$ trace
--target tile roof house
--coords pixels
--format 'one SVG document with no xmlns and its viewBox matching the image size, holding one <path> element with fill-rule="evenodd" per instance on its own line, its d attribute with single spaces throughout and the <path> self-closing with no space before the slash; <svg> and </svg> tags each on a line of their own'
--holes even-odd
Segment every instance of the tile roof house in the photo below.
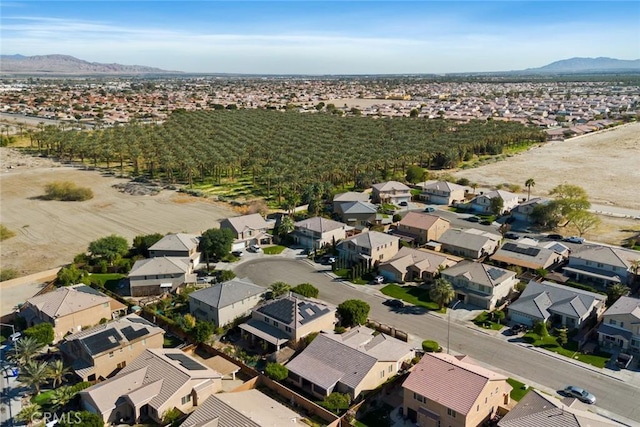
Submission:
<svg viewBox="0 0 640 427">
<path fill-rule="evenodd" d="M 189 305 L 190 313 L 200 320 L 213 322 L 218 327 L 222 327 L 231 323 L 236 319 L 250 315 L 252 309 L 264 299 L 267 289 L 255 284 L 248 279 L 238 279 L 236 278 L 225 282 L 214 284 L 210 287 L 195 291 L 189 294 Z"/>
<path fill-rule="evenodd" d="M 512 209 L 510 215 L 514 218 L 519 221 L 528 222 L 532 222 L 532 218 L 531 216 L 536 206 L 548 204 L 549 200 L 548 199 L 540 198 L 531 198 L 530 200 L 522 202 Z"/>
<path fill-rule="evenodd" d="M 490 258 L 494 261 L 506 265 L 510 265 L 519 266 L 525 269 L 531 270 L 544 269 L 550 269 L 567 259 L 566 257 L 552 249 L 543 247 L 536 244 L 528 244 L 518 241 L 516 242 L 505 242 Z"/>
<path fill-rule="evenodd" d="M 24 318 L 29 327 L 41 323 L 50 323 L 54 329 L 54 343 L 62 339 L 66 334 L 81 331 L 83 327 L 96 325 L 103 319 L 109 320 L 116 317 L 118 313 L 126 313 L 126 306 L 118 301 L 107 296 L 97 290 L 85 285 L 80 284 L 72 286 L 61 287 L 49 292 L 30 298 L 20 309 L 20 316 Z"/>
<path fill-rule="evenodd" d="M 591 412 L 581 403 L 576 399 L 565 399 L 561 400 L 547 395 L 532 388 L 505 416 L 498 421 L 498 427 L 602 427 L 622 426 L 619 423 Z"/>
<path fill-rule="evenodd" d="M 422 191 L 420 195 L 421 199 L 428 203 L 443 205 L 452 205 L 455 203 L 459 203 L 464 202 L 465 197 L 469 190 L 468 187 L 445 181 L 435 181 L 437 182 L 425 183 L 422 187 Z"/>
<path fill-rule="evenodd" d="M 333 330 L 336 322 L 336 309 L 333 307 L 314 299 L 302 297 L 296 294 L 290 294 L 276 299 L 267 301 L 258 307 L 253 308 L 250 319 L 239 326 L 252 342 L 265 342 L 276 351 L 280 350 L 288 341 L 296 342 L 310 333 L 326 330 Z"/>
<path fill-rule="evenodd" d="M 295 223 L 292 235 L 297 244 L 309 249 L 318 249 L 343 239 L 346 237 L 347 224 L 320 217 L 312 217 Z"/>
<path fill-rule="evenodd" d="M 381 262 L 390 259 L 398 253 L 400 245 L 398 237 L 385 233 L 374 231 L 368 231 L 354 236 L 341 241 L 337 246 L 340 258 L 352 263 L 365 262 L 369 267 L 373 267 L 376 262 Z"/>
<path fill-rule="evenodd" d="M 195 267 L 191 259 L 187 258 L 173 257 L 155 257 L 136 261 L 133 266 L 128 275 L 130 286 L 131 296 L 141 296 L 158 295 L 164 292 L 170 292 L 187 283 L 196 283 L 197 278 L 194 272 Z"/>
<path fill-rule="evenodd" d="M 458 262 L 451 259 L 445 255 L 430 251 L 405 247 L 401 247 L 398 253 L 391 259 L 379 264 L 379 274 L 386 278 L 388 281 L 402 283 L 408 281 L 417 281 L 430 282 L 443 269 L 454 265 Z"/>
<path fill-rule="evenodd" d="M 604 312 L 602 322 L 598 329 L 598 339 L 600 346 L 606 349 L 616 349 L 635 354 L 640 356 L 640 299 L 626 296 L 622 296 L 610 307 Z"/>
<path fill-rule="evenodd" d="M 493 233 L 486 232 L 476 229 L 449 229 L 442 234 L 438 240 L 442 245 L 442 250 L 455 255 L 473 259 L 478 259 L 485 256 L 493 254 L 497 249 L 502 239 L 500 235 Z"/>
<path fill-rule="evenodd" d="M 334 195 L 333 200 L 333 211 L 338 214 L 341 215 L 344 211 L 342 207 L 343 205 L 352 203 L 357 202 L 370 202 L 370 193 L 358 192 L 346 192 Z"/>
<path fill-rule="evenodd" d="M 222 386 L 221 375 L 205 366 L 189 355 L 177 349 L 148 349 L 115 376 L 80 392 L 82 409 L 101 416 L 106 423 L 139 423 L 149 419 L 160 424 L 166 412 L 175 408 L 187 414 L 195 407 L 201 404 L 211 395 L 221 390 Z"/>
<path fill-rule="evenodd" d="M 180 426 L 184 427 L 278 427 L 298 423 L 303 417 L 265 394 L 256 389 L 243 391 L 217 394 L 211 396 L 192 413 Z"/>
<path fill-rule="evenodd" d="M 516 273 L 505 269 L 477 262 L 463 261 L 456 265 L 441 272 L 441 276 L 452 284 L 456 293 L 456 299 L 462 301 L 466 304 L 475 305 L 488 310 L 493 310 L 499 300 L 506 298 L 519 281 L 516 277 Z"/>
<path fill-rule="evenodd" d="M 396 375 L 404 363 L 410 361 L 414 356 L 414 351 L 410 345 L 402 341 L 383 334 L 374 335 L 374 331 L 362 326 L 342 334 L 324 333 L 319 335 L 297 356 L 286 365 L 289 371 L 289 381 L 319 397 L 324 397 L 333 392 L 348 393 L 353 400 L 360 398 L 361 393 L 374 389 Z"/>
<path fill-rule="evenodd" d="M 512 321 L 530 326 L 537 321 L 545 322 L 549 320 L 559 323 L 571 329 L 580 327 L 591 317 L 599 319 L 604 311 L 607 296 L 570 287 L 546 281 L 541 283 L 530 281 L 518 299 L 508 306 L 508 315 Z"/>
<path fill-rule="evenodd" d="M 410 188 L 404 184 L 396 181 L 389 181 L 387 182 L 379 183 L 372 185 L 372 198 L 375 203 L 388 203 L 398 205 L 403 202 L 407 202 L 411 201 L 411 197 Z"/>
<path fill-rule="evenodd" d="M 246 215 L 236 217 L 226 218 L 220 222 L 220 229 L 228 229 L 232 231 L 235 237 L 232 247 L 232 251 L 241 250 L 252 245 L 270 244 L 272 239 L 270 234 L 268 234 L 268 230 L 273 227 L 268 223 L 265 220 L 258 212 L 254 214 Z"/>
<path fill-rule="evenodd" d="M 412 369 L 410 374 L 403 384 L 403 413 L 413 422 L 421 426 L 462 426 L 477 427 L 497 413 L 499 407 L 505 407 L 509 404 L 511 387 L 507 382 L 507 377 L 479 366 L 467 356 L 456 356 L 440 353 L 426 353 Z"/>
<path fill-rule="evenodd" d="M 640 277 L 640 270 L 636 271 L 634 262 L 640 263 L 640 253 L 634 250 L 616 247 L 602 246 L 592 246 L 571 254 L 568 265 L 564 268 L 564 272 L 578 281 L 584 280 L 596 283 L 603 286 L 614 283 L 631 284 L 635 277 Z"/>
<path fill-rule="evenodd" d="M 200 262 L 200 253 L 198 250 L 200 240 L 200 236 L 190 234 L 178 233 L 176 234 L 168 234 L 149 248 L 149 254 L 150 258 L 159 257 L 172 257 L 187 258 L 191 260 L 194 266 L 197 266 Z"/>
<path fill-rule="evenodd" d="M 356 201 L 354 202 L 345 202 L 340 205 L 340 211 L 338 213 L 341 217 L 342 221 L 350 226 L 361 228 L 368 227 L 378 222 L 377 221 L 378 211 L 377 206 L 368 202 Z"/>
<path fill-rule="evenodd" d="M 477 196 L 468 203 L 471 210 L 482 213 L 492 213 L 491 206 L 491 200 L 494 198 L 501 198 L 503 202 L 503 207 L 499 213 L 502 214 L 515 208 L 518 204 L 519 200 L 516 194 L 501 190 L 495 190 Z"/>
<path fill-rule="evenodd" d="M 432 240 L 438 240 L 442 235 L 446 231 L 450 228 L 450 222 L 447 220 L 438 216 L 420 212 L 408 212 L 398 224 L 398 226 L 394 234 L 401 236 L 407 236 L 411 238 L 413 243 L 419 245 L 423 245 Z"/>
<path fill-rule="evenodd" d="M 115 372 L 130 363 L 148 348 L 162 348 L 164 340 L 164 330 L 135 314 L 130 314 L 116 320 L 79 332 L 66 336 L 59 346 L 64 358 L 70 365 L 74 373 L 84 381 L 93 381 L 107 378 Z"/>
</svg>

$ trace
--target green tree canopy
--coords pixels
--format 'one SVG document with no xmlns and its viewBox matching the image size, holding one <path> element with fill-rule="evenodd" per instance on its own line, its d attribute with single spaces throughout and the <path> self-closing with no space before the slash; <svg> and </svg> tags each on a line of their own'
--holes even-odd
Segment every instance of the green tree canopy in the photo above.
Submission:
<svg viewBox="0 0 640 427">
<path fill-rule="evenodd" d="M 41 385 L 47 381 L 50 377 L 49 366 L 47 362 L 41 362 L 33 360 L 29 360 L 21 366 L 18 377 L 18 381 L 34 389 L 36 394 L 39 394 Z"/>
<path fill-rule="evenodd" d="M 490 199 L 490 206 L 491 212 L 495 215 L 499 215 L 501 214 L 504 207 L 504 201 L 501 197 L 497 196 L 499 197 L 494 197 Z"/>
<path fill-rule="evenodd" d="M 432 284 L 429 290 L 429 295 L 430 299 L 438 304 L 441 309 L 452 301 L 455 296 L 455 292 L 451 284 L 446 279 L 439 278 Z"/>
<path fill-rule="evenodd" d="M 197 343 L 201 343 L 206 342 L 210 338 L 213 333 L 214 329 L 213 325 L 207 321 L 197 321 L 195 326 L 192 330 L 192 337 Z"/>
<path fill-rule="evenodd" d="M 92 256 L 104 259 L 111 265 L 118 258 L 127 254 L 129 249 L 129 245 L 126 238 L 114 234 L 99 239 L 90 243 L 88 249 Z"/>
<path fill-rule="evenodd" d="M 88 275 L 88 273 L 86 270 L 77 268 L 74 264 L 61 268 L 58 272 L 56 278 L 56 283 L 61 286 L 67 286 L 76 284 L 81 283 L 82 279 Z"/>
<path fill-rule="evenodd" d="M 370 305 L 361 300 L 352 299 L 345 301 L 338 306 L 337 311 L 341 319 L 342 326 L 355 326 L 365 324 L 367 320 L 370 310 Z"/>
<path fill-rule="evenodd" d="M 425 175 L 425 170 L 421 167 L 416 165 L 412 165 L 408 167 L 406 174 L 406 181 L 415 184 L 424 181 Z"/>
<path fill-rule="evenodd" d="M 38 341 L 41 346 L 47 345 L 53 342 L 55 335 L 53 327 L 50 323 L 41 323 L 28 328 L 22 332 L 24 336 L 33 338 Z"/>
<path fill-rule="evenodd" d="M 307 283 L 303 283 L 291 288 L 291 291 L 297 294 L 304 296 L 304 297 L 317 298 L 319 294 L 319 290 L 311 284 Z"/>
<path fill-rule="evenodd" d="M 133 247 L 136 253 L 143 256 L 148 259 L 149 255 L 149 248 L 159 241 L 165 236 L 159 233 L 153 233 L 155 234 L 140 235 L 136 236 L 133 240 Z"/>
<path fill-rule="evenodd" d="M 274 282 L 270 287 L 271 293 L 273 298 L 277 298 L 278 297 L 286 294 L 291 290 L 291 286 L 284 282 L 279 282 Z"/>
<path fill-rule="evenodd" d="M 277 381 L 281 381 L 285 380 L 288 376 L 289 372 L 287 368 L 283 365 L 278 363 L 267 363 L 265 370 L 265 374 L 270 378 Z"/>
<path fill-rule="evenodd" d="M 16 342 L 13 352 L 11 356 L 18 364 L 24 364 L 28 361 L 40 351 L 44 346 L 37 338 L 33 337 L 24 337 Z"/>
<path fill-rule="evenodd" d="M 350 395 L 346 394 L 337 392 L 333 392 L 327 396 L 323 399 L 322 406 L 334 413 L 339 414 L 343 411 L 349 408 L 351 401 Z"/>
<path fill-rule="evenodd" d="M 59 420 L 58 426 L 63 427 L 76 427 L 80 426 L 85 427 L 104 427 L 104 423 L 103 419 L 99 415 L 91 413 L 87 411 L 80 411 L 74 412 L 66 413 L 64 419 Z"/>
<path fill-rule="evenodd" d="M 630 292 L 630 288 L 623 284 L 619 283 L 615 283 L 608 286 L 606 291 L 608 298 L 607 305 L 613 305 L 619 298 L 623 296 L 627 296 Z"/>
<path fill-rule="evenodd" d="M 213 228 L 207 230 L 202 234 L 200 242 L 200 250 L 205 256 L 207 264 L 209 263 L 209 259 L 221 259 L 230 253 L 233 241 L 235 237 L 232 231 L 228 229 Z"/>
</svg>

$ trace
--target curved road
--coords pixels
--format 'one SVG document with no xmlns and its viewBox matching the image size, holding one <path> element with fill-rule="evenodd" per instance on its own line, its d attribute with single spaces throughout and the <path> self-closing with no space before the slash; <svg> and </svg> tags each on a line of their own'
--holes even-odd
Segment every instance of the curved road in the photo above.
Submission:
<svg viewBox="0 0 640 427">
<path fill-rule="evenodd" d="M 640 426 L 640 388 L 617 378 L 613 378 L 537 351 L 497 338 L 465 325 L 451 322 L 450 327 L 451 350 L 455 353 L 464 353 L 481 362 L 535 387 L 553 393 L 569 384 L 585 387 L 597 396 L 599 412 L 615 418 L 615 413 L 629 420 L 624 421 L 634 420 Z M 304 261 L 282 258 L 263 257 L 242 262 L 233 268 L 238 277 L 248 277 L 256 283 L 265 287 L 276 281 L 283 281 L 293 286 L 305 282 L 313 284 L 320 290 L 320 298 L 336 306 L 346 299 L 361 299 L 371 305 L 371 318 L 422 338 L 434 339 L 445 346 L 447 339 L 447 320 L 418 308 L 411 307 L 399 310 L 395 310 L 382 305 L 383 299 L 378 293 L 365 286 L 348 285 L 339 280 L 333 279 L 326 273 L 330 271 L 328 267 L 317 268 Z"/>
</svg>

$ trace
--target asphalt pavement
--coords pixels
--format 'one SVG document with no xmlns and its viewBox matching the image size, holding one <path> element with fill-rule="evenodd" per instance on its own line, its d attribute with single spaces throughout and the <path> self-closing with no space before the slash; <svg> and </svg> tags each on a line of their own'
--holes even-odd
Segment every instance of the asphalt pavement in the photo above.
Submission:
<svg viewBox="0 0 640 427">
<path fill-rule="evenodd" d="M 3 345 L 0 349 L 0 380 L 2 389 L 0 396 L 0 427 L 9 427 L 15 425 L 13 418 L 22 410 L 21 400 L 25 390 L 23 386 L 18 382 L 16 377 L 12 373 L 12 369 L 16 365 L 6 360 L 7 351 L 11 349 L 7 345 Z"/>
</svg>

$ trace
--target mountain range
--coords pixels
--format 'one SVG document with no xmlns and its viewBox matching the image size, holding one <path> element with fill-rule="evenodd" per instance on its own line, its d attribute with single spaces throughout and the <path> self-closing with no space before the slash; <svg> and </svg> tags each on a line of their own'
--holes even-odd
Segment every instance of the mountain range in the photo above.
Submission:
<svg viewBox="0 0 640 427">
<path fill-rule="evenodd" d="M 56 75 L 137 75 L 160 74 L 182 74 L 182 71 L 170 71 L 152 67 L 137 65 L 124 65 L 115 63 L 109 64 L 85 61 L 72 56 L 56 54 L 48 55 L 27 56 L 17 55 L 0 55 L 0 73 L 6 74 L 41 75 L 45 74 Z M 621 72 L 640 72 L 640 59 L 634 60 L 623 60 L 605 57 L 591 58 L 584 58 L 577 57 L 557 61 L 539 68 L 531 68 L 519 71 L 495 72 L 502 75 L 507 74 L 529 75 L 552 74 L 594 73 Z"/>
</svg>

